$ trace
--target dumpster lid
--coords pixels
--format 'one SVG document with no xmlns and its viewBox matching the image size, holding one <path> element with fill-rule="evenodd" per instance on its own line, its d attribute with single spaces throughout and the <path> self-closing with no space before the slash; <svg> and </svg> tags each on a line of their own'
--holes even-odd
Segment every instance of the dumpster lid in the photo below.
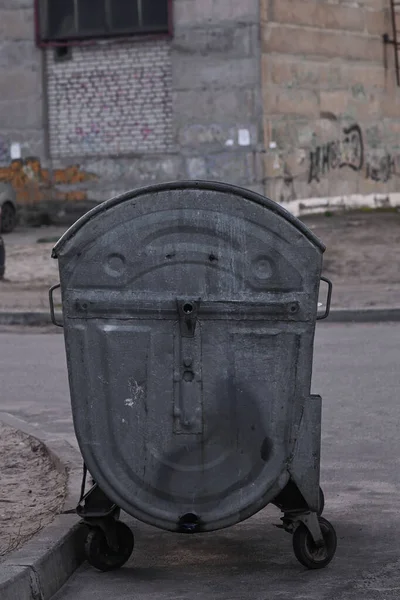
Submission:
<svg viewBox="0 0 400 600">
<path fill-rule="evenodd" d="M 99 215 L 123 202 L 142 196 L 165 191 L 181 190 L 188 189 L 197 190 L 216 191 L 238 196 L 256 203 L 281 216 L 295 227 L 317 247 L 323 252 L 327 249 L 320 239 L 303 223 L 288 211 L 281 205 L 262 195 L 241 187 L 223 183 L 211 181 L 193 180 L 186 181 L 177 181 L 164 183 L 138 188 L 103 202 L 89 211 L 74 223 L 61 237 L 52 250 L 52 258 L 58 258 L 60 252 L 67 242 L 74 237 L 76 233 L 90 221 L 94 219 Z"/>
</svg>

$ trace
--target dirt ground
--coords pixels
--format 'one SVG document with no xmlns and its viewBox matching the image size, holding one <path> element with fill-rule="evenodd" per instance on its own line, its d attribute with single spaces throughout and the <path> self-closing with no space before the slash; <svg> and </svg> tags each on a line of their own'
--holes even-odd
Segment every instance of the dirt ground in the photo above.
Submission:
<svg viewBox="0 0 400 600">
<path fill-rule="evenodd" d="M 6 555 L 24 544 L 41 529 L 49 524 L 62 509 L 66 492 L 66 475 L 59 472 L 53 464 L 45 447 L 35 439 L 11 428 L 0 422 L 0 563 Z"/>
<path fill-rule="evenodd" d="M 327 248 L 324 259 L 324 272 L 334 282 L 333 308 L 352 307 L 399 306 L 400 302 L 400 212 L 359 211 L 304 217 L 303 220 L 325 244 Z M 57 261 L 50 257 L 54 242 L 38 243 L 38 239 L 49 238 L 58 239 L 65 230 L 61 228 L 50 227 L 46 228 L 23 230 L 4 236 L 6 247 L 6 279 L 0 283 L 0 310 L 48 310 L 48 288 L 58 282 L 58 272 Z"/>
<path fill-rule="evenodd" d="M 59 281 L 57 261 L 51 258 L 51 252 L 55 242 L 40 243 L 37 241 L 45 239 L 58 239 L 64 232 L 66 228 L 48 227 L 19 229 L 14 232 L 3 236 L 6 248 L 6 271 L 4 280 L 0 282 L 0 310 L 7 311 L 17 310 L 26 311 L 49 311 L 48 289 Z"/>
<path fill-rule="evenodd" d="M 324 257 L 324 274 L 332 280 L 334 287 L 332 302 L 333 308 L 374 307 L 400 306 L 400 211 L 378 212 L 374 210 L 334 214 L 330 216 L 313 216 L 302 218 L 305 223 L 323 242 L 327 248 Z"/>
</svg>

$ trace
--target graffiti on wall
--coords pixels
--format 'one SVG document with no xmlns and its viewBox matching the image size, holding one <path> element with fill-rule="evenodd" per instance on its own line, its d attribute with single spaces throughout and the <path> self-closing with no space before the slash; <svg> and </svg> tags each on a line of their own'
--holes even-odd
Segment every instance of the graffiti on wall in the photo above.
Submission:
<svg viewBox="0 0 400 600">
<path fill-rule="evenodd" d="M 47 200 L 70 201 L 86 201 L 88 192 L 83 184 L 98 177 L 81 169 L 79 165 L 73 165 L 65 168 L 52 170 L 43 168 L 39 158 L 32 157 L 24 159 L 13 160 L 8 166 L 0 167 L 0 182 L 6 182 L 12 185 L 16 193 L 17 201 L 21 204 L 35 204 Z"/>
<path fill-rule="evenodd" d="M 310 152 L 310 164 L 308 184 L 315 180 L 319 182 L 321 177 L 332 170 L 347 167 L 355 171 L 361 171 L 364 163 L 364 147 L 362 131 L 358 123 L 347 127 L 343 128 L 341 139 L 334 140 L 322 145 L 316 147 L 316 149 Z"/>
<path fill-rule="evenodd" d="M 366 178 L 376 182 L 380 182 L 384 183 L 389 181 L 394 176 L 400 175 L 400 154 L 395 155 L 385 151 L 383 155 L 371 155 L 366 163 Z"/>
<path fill-rule="evenodd" d="M 285 203 L 298 199 L 322 195 L 326 196 L 338 194 L 356 193 L 386 192 L 397 188 L 396 178 L 400 178 L 400 141 L 397 146 L 394 132 L 389 131 L 387 137 L 380 124 L 368 124 L 364 127 L 356 122 L 347 121 L 340 126 L 340 119 L 329 112 L 329 124 L 325 122 L 317 124 L 325 132 L 330 130 L 331 134 L 316 143 L 317 134 L 311 130 L 309 124 L 301 124 L 296 132 L 297 138 L 301 142 L 297 145 L 286 145 L 286 140 L 292 138 L 289 128 L 276 128 L 278 142 L 270 141 L 270 151 L 265 152 L 265 178 L 266 192 L 280 202 Z M 270 136 L 273 141 L 274 130 Z M 321 116 L 321 120 L 328 119 Z"/>
<path fill-rule="evenodd" d="M 400 175 L 400 154 L 393 154 L 383 150 L 375 149 L 368 151 L 365 148 L 362 129 L 357 123 L 348 127 L 344 127 L 342 131 L 342 137 L 318 146 L 309 153 L 309 164 L 308 183 L 319 182 L 323 176 L 329 174 L 330 171 L 346 167 L 358 172 L 363 172 L 365 178 L 377 182 L 388 182 L 394 175 Z"/>
</svg>

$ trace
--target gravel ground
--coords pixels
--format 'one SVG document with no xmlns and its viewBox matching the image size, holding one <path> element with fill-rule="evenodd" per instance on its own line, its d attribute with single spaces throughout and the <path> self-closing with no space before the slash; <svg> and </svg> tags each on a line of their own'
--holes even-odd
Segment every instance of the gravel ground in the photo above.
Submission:
<svg viewBox="0 0 400 600">
<path fill-rule="evenodd" d="M 400 306 L 400 216 L 400 212 L 393 211 L 385 212 L 376 212 L 368 211 L 337 214 L 330 217 L 322 216 L 315 216 L 304 218 L 304 222 L 311 228 L 327 247 L 324 257 L 324 273 L 334 282 L 333 307 L 353 307 Z"/>
<path fill-rule="evenodd" d="M 46 526 L 61 512 L 64 502 L 66 490 L 66 475 L 59 472 L 55 467 L 44 445 L 33 438 L 5 425 L 0 422 L 0 561 L 10 552 L 20 547 L 39 531 Z"/>
<path fill-rule="evenodd" d="M 400 260 L 400 212 L 359 211 L 334 214 L 330 217 L 325 215 L 304 217 L 304 221 L 328 247 L 324 259 L 324 272 L 334 282 L 333 308 L 347 307 L 400 306 L 400 271 L 398 267 Z M 48 310 L 48 288 L 58 282 L 58 272 L 57 261 L 50 258 L 53 242 L 37 243 L 38 239 L 49 238 L 58 239 L 65 229 L 50 227 L 46 228 L 21 230 L 4 237 L 6 246 L 6 280 L 0 283 L 0 310 Z"/>
</svg>

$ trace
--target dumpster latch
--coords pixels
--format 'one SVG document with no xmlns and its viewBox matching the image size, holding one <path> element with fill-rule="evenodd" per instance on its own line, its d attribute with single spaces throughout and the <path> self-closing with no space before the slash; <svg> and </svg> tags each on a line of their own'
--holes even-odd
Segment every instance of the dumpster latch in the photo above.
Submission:
<svg viewBox="0 0 400 600">
<path fill-rule="evenodd" d="M 200 303 L 200 299 L 196 300 L 183 300 L 177 299 L 178 310 L 179 314 L 180 326 L 180 332 L 182 337 L 192 338 L 195 334 L 198 312 Z"/>
</svg>

